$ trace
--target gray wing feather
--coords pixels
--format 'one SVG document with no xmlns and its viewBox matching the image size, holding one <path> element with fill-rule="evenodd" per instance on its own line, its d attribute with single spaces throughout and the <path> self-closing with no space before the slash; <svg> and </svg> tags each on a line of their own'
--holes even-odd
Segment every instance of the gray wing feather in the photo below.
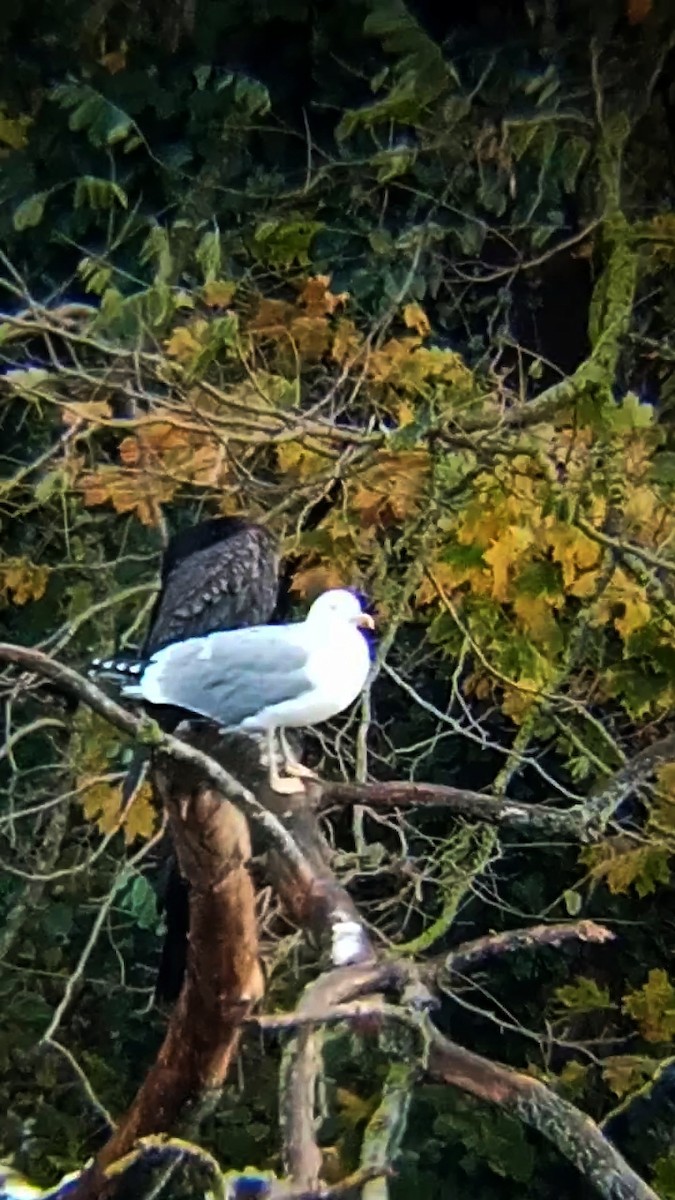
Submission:
<svg viewBox="0 0 675 1200">
<path fill-rule="evenodd" d="M 314 686 L 307 673 L 308 653 L 293 634 L 281 627 L 258 628 L 214 633 L 202 639 L 194 639 L 169 646 L 156 655 L 142 682 L 154 691 L 146 697 L 154 703 L 172 704 L 218 721 L 224 725 L 236 725 L 268 706 L 299 697 Z"/>
<path fill-rule="evenodd" d="M 270 618 L 276 605 L 278 586 L 279 552 L 276 540 L 265 528 L 251 524 L 224 540 L 197 551 L 180 561 L 173 567 L 164 583 L 152 624 L 143 651 L 143 657 L 149 657 L 159 649 L 173 642 L 206 634 L 218 629 L 236 629 L 265 622 Z"/>
</svg>

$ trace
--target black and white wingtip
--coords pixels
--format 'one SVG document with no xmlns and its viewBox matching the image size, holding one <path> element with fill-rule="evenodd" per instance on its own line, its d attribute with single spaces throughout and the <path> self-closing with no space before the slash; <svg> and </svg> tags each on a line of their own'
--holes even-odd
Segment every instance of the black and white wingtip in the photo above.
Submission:
<svg viewBox="0 0 675 1200">
<path fill-rule="evenodd" d="M 110 681 L 118 685 L 126 696 L 130 698 L 138 697 L 142 699 L 142 693 L 138 685 L 147 664 L 137 660 L 126 660 L 118 658 L 108 659 L 95 658 L 92 662 L 87 672 L 88 676 L 96 679 Z"/>
</svg>

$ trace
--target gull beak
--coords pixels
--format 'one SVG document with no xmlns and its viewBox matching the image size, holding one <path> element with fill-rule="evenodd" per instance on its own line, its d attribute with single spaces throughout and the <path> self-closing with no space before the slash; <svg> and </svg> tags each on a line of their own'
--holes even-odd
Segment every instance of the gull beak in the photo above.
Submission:
<svg viewBox="0 0 675 1200">
<path fill-rule="evenodd" d="M 373 617 L 367 613 L 362 613 L 356 622 L 358 627 L 373 630 L 375 629 L 375 623 Z"/>
</svg>

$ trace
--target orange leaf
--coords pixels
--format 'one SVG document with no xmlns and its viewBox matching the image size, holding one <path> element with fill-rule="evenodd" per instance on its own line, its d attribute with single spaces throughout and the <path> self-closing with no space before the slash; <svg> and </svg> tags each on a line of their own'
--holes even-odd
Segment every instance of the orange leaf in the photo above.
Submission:
<svg viewBox="0 0 675 1200">
<path fill-rule="evenodd" d="M 316 276 L 307 280 L 298 298 L 298 303 L 304 307 L 310 316 L 328 316 L 333 314 L 338 306 L 342 305 L 349 299 L 349 294 L 345 292 L 338 294 L 334 294 L 329 290 L 330 276 Z"/>
<path fill-rule="evenodd" d="M 365 524 L 379 523 L 385 525 L 403 519 L 418 510 L 427 484 L 430 461 L 427 450 L 414 450 L 397 453 L 382 452 L 373 466 L 361 474 L 351 498 L 351 506 L 358 511 Z"/>
<path fill-rule="evenodd" d="M 317 362 L 321 359 L 328 348 L 330 337 L 330 329 L 326 318 L 322 317 L 298 316 L 292 322 L 290 328 L 291 334 L 302 358 L 309 362 Z"/>
<path fill-rule="evenodd" d="M 262 298 L 259 303 L 256 312 L 248 324 L 248 331 L 257 332 L 268 337 L 277 337 L 286 330 L 295 313 L 293 306 L 284 301 L 266 298 Z"/>
<path fill-rule="evenodd" d="M 44 566 L 40 566 L 24 558 L 11 558 L 0 563 L 0 592 L 4 593 L 4 598 L 8 599 L 11 592 L 12 603 L 22 606 L 31 600 L 38 600 L 44 595 L 49 577 L 49 569 Z"/>
<path fill-rule="evenodd" d="M 626 0 L 626 14 L 629 25 L 637 25 L 642 23 L 650 13 L 653 7 L 653 0 Z"/>
<path fill-rule="evenodd" d="M 333 588 L 344 586 L 345 581 L 335 567 L 322 565 L 300 569 L 295 572 L 291 586 L 291 591 L 306 599 L 313 599 L 324 591 Z"/>
<path fill-rule="evenodd" d="M 103 467 L 99 471 L 81 476 L 77 482 L 79 489 L 83 492 L 85 505 L 90 507 L 110 502 L 116 511 L 121 513 L 135 511 L 141 523 L 150 526 L 158 525 L 160 517 L 160 504 L 171 499 L 177 490 L 177 483 L 170 479 L 153 479 L 145 472 L 135 472 L 113 467 Z"/>
</svg>

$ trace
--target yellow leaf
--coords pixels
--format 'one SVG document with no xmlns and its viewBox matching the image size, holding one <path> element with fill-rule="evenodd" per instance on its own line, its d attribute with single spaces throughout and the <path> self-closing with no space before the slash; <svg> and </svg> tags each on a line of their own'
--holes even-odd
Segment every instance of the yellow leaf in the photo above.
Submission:
<svg viewBox="0 0 675 1200">
<path fill-rule="evenodd" d="M 167 356 L 175 358 L 179 361 L 186 361 L 195 357 L 203 348 L 200 339 L 207 328 L 207 322 L 203 320 L 194 322 L 191 326 L 184 326 L 178 327 L 164 345 Z"/>
<path fill-rule="evenodd" d="M 276 448 L 278 467 L 283 474 L 293 474 L 302 479 L 307 479 L 325 470 L 331 459 L 324 453 L 312 449 L 311 444 L 293 440 L 281 443 Z"/>
<path fill-rule="evenodd" d="M 77 781 L 80 790 L 80 801 L 85 817 L 94 824 L 103 836 L 110 834 L 120 827 L 121 815 L 121 799 L 119 786 L 93 776 L 89 782 L 85 776 Z M 138 837 L 146 839 L 152 836 L 157 822 L 157 814 L 152 803 L 152 789 L 149 783 L 143 783 L 134 796 L 131 806 L 124 818 L 121 828 L 126 844 L 130 844 Z"/>
<path fill-rule="evenodd" d="M 563 1068 L 558 1078 L 559 1088 L 568 1099 L 575 1099 L 581 1097 L 588 1082 L 589 1065 L 583 1064 L 576 1060 L 570 1060 Z"/>
<path fill-rule="evenodd" d="M 399 427 L 403 428 L 411 424 L 415 418 L 415 409 L 412 403 L 408 400 L 404 399 L 397 404 L 396 411 Z"/>
<path fill-rule="evenodd" d="M 520 526 L 510 526 L 492 544 L 483 554 L 484 560 L 492 567 L 493 575 L 493 597 L 499 601 L 507 601 L 509 594 L 509 579 L 512 568 L 517 565 L 523 554 L 534 542 L 534 531 Z"/>
<path fill-rule="evenodd" d="M 373 1111 L 373 1098 L 364 1099 L 356 1094 L 344 1088 L 338 1088 L 335 1093 L 341 1113 L 341 1117 L 351 1125 L 356 1126 L 367 1120 Z"/>
<path fill-rule="evenodd" d="M 557 524 L 546 532 L 546 539 L 552 551 L 554 561 L 560 563 L 565 589 L 569 589 L 574 584 L 577 574 L 587 570 L 597 563 L 601 555 L 601 546 L 575 527 L 562 524 Z"/>
<path fill-rule="evenodd" d="M 551 611 L 552 598 L 543 596 L 517 595 L 513 601 L 513 609 L 520 622 L 536 642 L 550 644 L 557 631 L 557 626 Z"/>
<path fill-rule="evenodd" d="M 159 816 L 153 801 L 153 790 L 149 781 L 144 781 L 137 790 L 130 808 L 125 817 L 122 831 L 127 845 L 138 839 L 147 840 L 153 836 L 158 825 Z"/>
<path fill-rule="evenodd" d="M 26 115 L 21 115 L 15 118 L 8 117 L 2 107 L 0 107 L 0 144 L 15 150 L 24 149 L 28 142 L 27 133 L 33 122 L 33 118 Z"/>
<path fill-rule="evenodd" d="M 430 569 L 429 574 L 423 579 L 415 595 L 415 601 L 418 606 L 423 607 L 438 600 L 438 591 L 433 581 L 435 579 L 442 591 L 451 593 L 466 582 L 471 582 L 471 591 L 475 594 L 490 595 L 492 588 L 492 582 L 490 574 L 478 565 L 463 565 L 442 561 L 434 564 Z"/>
<path fill-rule="evenodd" d="M 614 625 L 625 641 L 634 632 L 648 623 L 651 618 L 651 608 L 646 599 L 646 595 L 633 597 L 624 601 L 624 615 L 615 618 Z"/>
<path fill-rule="evenodd" d="M 108 420 L 111 416 L 110 404 L 106 401 L 69 401 L 67 405 L 62 407 L 62 416 L 63 424 L 70 428 L 86 421 L 95 424 L 102 420 Z"/>
<path fill-rule="evenodd" d="M 611 620 L 625 642 L 632 633 L 643 627 L 651 620 L 652 610 L 647 598 L 646 589 L 619 567 L 615 572 L 610 583 L 594 607 L 591 621 L 597 625 L 605 624 Z"/>
<path fill-rule="evenodd" d="M 587 599 L 593 596 L 597 590 L 601 574 L 600 570 L 589 570 L 579 575 L 567 590 L 569 595 L 573 596 L 580 599 Z"/>
<path fill-rule="evenodd" d="M 652 1077 L 657 1067 L 657 1063 L 645 1057 L 633 1055 L 609 1056 L 603 1060 L 602 1069 L 603 1078 L 617 1098 L 622 1099 L 625 1095 L 639 1087 Z"/>
<path fill-rule="evenodd" d="M 660 787 L 675 801 L 675 762 L 665 764 L 658 768 L 657 772 L 657 776 Z"/>
<path fill-rule="evenodd" d="M 648 822 L 648 829 L 671 837 L 675 832 L 675 762 L 663 765 L 656 770 L 657 786 L 649 809 Z"/>
<path fill-rule="evenodd" d="M 11 594 L 11 601 L 15 604 L 21 606 L 32 600 L 39 600 L 45 593 L 50 572 L 46 566 L 38 565 L 25 558 L 9 558 L 0 562 L 0 590 L 5 600 L 9 599 Z"/>
<path fill-rule="evenodd" d="M 120 793 L 118 787 L 113 787 L 109 782 L 95 778 L 87 778 L 86 776 L 78 779 L 78 786 L 80 790 L 80 804 L 87 820 L 95 824 L 102 834 L 111 833 L 119 825 L 120 811 Z"/>
<path fill-rule="evenodd" d="M 671 1041 L 675 1035 L 675 991 L 665 971 L 661 969 L 651 969 L 647 981 L 642 988 L 625 995 L 622 1006 L 624 1011 L 633 1017 L 646 1041 L 657 1043 L 666 1043 Z"/>
<path fill-rule="evenodd" d="M 357 330 L 355 323 L 347 318 L 338 321 L 336 326 L 331 349 L 332 358 L 338 363 L 342 364 L 355 358 L 363 345 L 363 338 Z"/>
<path fill-rule="evenodd" d="M 422 337 L 426 337 L 430 332 L 430 324 L 427 315 L 418 303 L 408 303 L 403 310 L 403 318 L 405 325 L 409 328 L 413 329 Z"/>
<path fill-rule="evenodd" d="M 517 681 L 519 686 L 506 686 L 504 690 L 504 697 L 501 710 L 517 724 L 521 724 L 525 719 L 534 705 L 537 701 L 541 691 L 541 683 L 535 680 L 524 677 Z"/>
<path fill-rule="evenodd" d="M 634 848 L 629 846 L 619 837 L 584 848 L 580 855 L 581 861 L 590 868 L 590 875 L 595 880 L 603 880 L 612 894 L 626 894 L 632 885 L 641 898 L 654 892 L 659 884 L 668 885 L 670 878 L 667 848 L 656 844 L 648 844 Z"/>
<path fill-rule="evenodd" d="M 646 486 L 633 487 L 628 491 L 622 511 L 627 527 L 631 527 L 638 531 L 653 530 L 656 510 L 662 508 L 660 501 L 652 489 Z"/>
<path fill-rule="evenodd" d="M 205 304 L 210 308 L 223 307 L 228 307 L 233 299 L 236 289 L 236 283 L 232 281 L 220 280 L 214 280 L 205 284 L 202 289 L 202 298 Z"/>
</svg>

